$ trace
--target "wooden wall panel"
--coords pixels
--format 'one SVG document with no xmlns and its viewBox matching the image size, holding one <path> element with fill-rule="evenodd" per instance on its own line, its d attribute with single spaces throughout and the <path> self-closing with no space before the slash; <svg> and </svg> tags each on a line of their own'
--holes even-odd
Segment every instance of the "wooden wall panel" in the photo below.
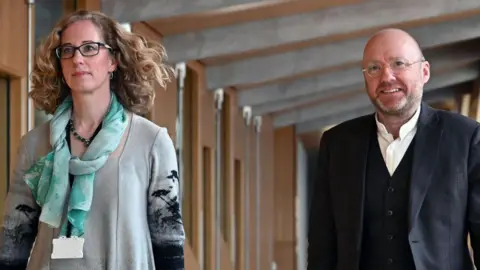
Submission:
<svg viewBox="0 0 480 270">
<path fill-rule="evenodd" d="M 172 139 L 175 144 L 176 142 L 176 132 L 177 98 L 178 95 L 177 90 L 177 85 L 176 78 L 172 76 L 172 81 L 168 83 L 166 89 L 159 86 L 157 88 L 155 100 L 155 105 L 150 113 L 150 119 L 155 123 L 160 126 L 164 127 L 168 129 L 168 133 Z"/>
<path fill-rule="evenodd" d="M 0 5 L 0 74 L 10 80 L 10 96 L 9 100 L 10 106 L 10 151 L 9 155 L 10 163 L 10 175 L 12 175 L 15 164 L 17 150 L 19 146 L 21 138 L 27 131 L 27 92 L 26 85 L 28 36 L 27 19 L 27 7 L 24 1 L 8 0 L 1 0 Z"/>
<path fill-rule="evenodd" d="M 191 199 L 193 207 L 192 208 L 192 215 L 193 229 L 191 239 L 193 252 L 197 259 L 199 265 L 203 265 L 204 257 L 204 222 L 205 218 L 204 207 L 204 198 L 203 171 L 202 167 L 203 161 L 203 150 L 201 138 L 201 106 L 200 89 L 205 88 L 204 75 L 204 71 L 201 65 L 193 61 L 188 63 L 188 68 L 192 71 L 187 73 L 187 74 L 191 73 L 191 89 L 189 94 L 191 98 L 191 164 L 192 190 Z"/>
<path fill-rule="evenodd" d="M 151 112 L 147 116 L 148 118 L 159 126 L 166 127 L 171 138 L 176 144 L 176 129 L 177 107 L 177 99 L 178 95 L 177 90 L 177 82 L 174 74 L 171 74 L 171 81 L 167 83 L 167 87 L 163 88 L 159 86 L 157 88 L 154 107 Z M 198 239 L 188 239 L 192 236 L 187 235 L 187 241 L 185 244 L 185 253 L 186 267 L 193 270 L 200 269 L 198 257 L 192 248 L 189 240 L 193 240 L 193 243 L 198 242 Z M 142 23 L 135 23 L 131 25 L 132 32 L 141 34 L 148 38 L 158 42 L 160 38 L 157 33 L 153 31 L 146 25 Z M 191 222 L 190 216 L 183 221 Z M 186 201 L 193 202 L 190 198 Z M 185 159 L 192 158 L 187 156 Z M 185 193 L 190 195 L 190 192 Z M 197 233 L 193 235 L 199 235 Z"/>
<path fill-rule="evenodd" d="M 247 199 L 243 193 L 242 205 L 236 207 L 243 212 L 243 205 L 248 198 L 250 204 L 250 215 L 248 228 L 249 247 L 248 249 L 250 269 L 257 269 L 256 261 L 260 259 L 260 269 L 269 269 L 273 258 L 273 219 L 274 210 L 273 203 L 273 196 L 274 192 L 273 185 L 273 158 L 274 152 L 273 141 L 273 124 L 271 118 L 267 116 L 262 117 L 262 124 L 260 134 L 260 222 L 260 233 L 258 236 L 256 229 L 257 224 L 256 207 L 256 166 L 256 135 L 252 117 L 251 127 L 246 128 L 243 117 L 241 108 L 234 108 L 232 114 L 232 119 L 235 132 L 231 136 L 234 143 L 234 151 L 232 159 L 242 160 L 245 166 L 248 161 L 250 165 L 250 192 Z M 239 261 L 237 263 L 237 269 L 245 269 L 244 263 L 245 255 L 242 250 L 237 250 L 237 256 Z M 250 138 L 250 156 L 246 157 L 246 141 L 248 135 Z M 243 217 L 240 216 L 237 229 L 243 231 Z M 256 253 L 256 239 L 260 238 L 260 247 L 259 254 Z M 236 98 L 235 93 L 231 93 L 231 103 L 236 104 Z M 244 246 L 243 238 L 241 238 L 238 246 Z M 245 184 L 241 182 L 241 187 Z"/>
<path fill-rule="evenodd" d="M 204 269 L 216 269 L 216 260 L 215 253 L 217 245 L 216 238 L 218 231 L 216 230 L 215 209 L 215 191 L 214 172 L 215 168 L 214 159 L 214 149 L 207 146 L 203 146 L 202 149 L 203 152 L 202 159 L 203 174 L 204 192 L 204 241 L 203 249 L 204 253 L 203 257 Z"/>
<path fill-rule="evenodd" d="M 274 204 L 274 180 L 275 182 L 274 173 L 274 159 L 275 155 L 274 132 L 273 122 L 271 118 L 267 116 L 262 118 L 261 141 L 261 162 L 262 166 L 261 173 L 262 188 L 261 193 L 261 210 L 262 208 L 261 222 L 262 226 L 261 231 L 261 237 L 262 241 L 261 244 L 262 256 L 261 269 L 271 269 L 271 263 L 274 259 L 273 254 L 275 224 L 274 214 L 277 210 L 281 211 L 282 209 L 277 209 Z"/>
<path fill-rule="evenodd" d="M 9 117 L 8 106 L 9 101 L 8 96 L 8 80 L 4 78 L 0 77 L 0 209 L 4 209 L 4 204 L 7 192 L 8 182 L 9 176 L 8 178 L 10 168 L 9 167 L 9 158 L 8 145 L 9 147 L 8 139 L 10 135 L 7 133 L 8 131 L 9 122 L 8 115 Z"/>
<path fill-rule="evenodd" d="M 296 149 L 294 127 L 286 127 L 275 130 L 275 147 L 276 151 L 275 158 L 275 177 L 276 181 L 275 190 L 275 202 L 277 207 L 284 211 L 277 211 L 275 219 L 277 225 L 276 230 L 276 241 L 293 241 L 295 234 L 295 222 L 290 213 L 294 213 L 294 200 L 286 200 L 295 197 L 296 186 L 294 180 L 296 175 L 295 166 Z"/>
<path fill-rule="evenodd" d="M 171 74 L 171 81 L 168 83 L 166 89 L 159 86 L 157 88 L 155 101 L 155 105 L 151 112 L 150 111 L 149 117 L 152 121 L 159 125 L 167 128 L 169 134 L 175 143 L 176 137 L 176 126 L 177 104 L 177 82 L 174 74 Z M 157 42 L 159 42 L 160 38 L 157 33 L 152 30 L 146 25 L 143 23 L 133 23 L 131 26 L 132 32 L 141 34 L 148 38 Z"/>
<path fill-rule="evenodd" d="M 191 178 L 191 197 L 190 199 L 192 203 L 191 214 L 193 228 L 190 240 L 191 238 L 193 252 L 197 259 L 199 265 L 203 265 L 204 251 L 204 192 L 202 163 L 203 151 L 201 141 L 201 108 L 201 104 L 200 100 L 199 89 L 204 88 L 204 76 L 202 66 L 195 62 L 189 62 L 187 74 L 189 88 L 186 89 L 191 101 L 190 108 L 190 130 L 191 134 L 190 151 L 191 156 L 189 158 L 191 162 L 190 174 Z"/>
<path fill-rule="evenodd" d="M 202 143 L 206 146 L 213 148 L 215 147 L 215 124 L 214 93 L 210 91 L 205 90 L 205 88 L 201 91 L 200 96 L 202 104 L 201 105 L 201 125 L 202 139 Z"/>
<path fill-rule="evenodd" d="M 166 89 L 159 87 L 157 89 L 155 101 L 155 105 L 151 113 L 151 118 L 155 123 L 168 129 L 168 132 L 175 144 L 176 142 L 176 126 L 177 104 L 177 84 L 174 76 L 172 81 L 168 83 Z"/>
<path fill-rule="evenodd" d="M 465 93 L 467 94 L 463 94 L 458 97 L 458 101 L 460 108 L 460 114 L 465 115 L 463 116 L 469 117 L 470 112 L 470 108 L 472 99 L 472 93 Z"/>
<path fill-rule="evenodd" d="M 298 137 L 302 143 L 306 150 L 310 150 L 310 149 L 314 150 L 319 148 L 321 138 L 322 134 L 322 130 L 318 130 L 318 131 L 309 132 L 307 133 L 299 134 Z"/>
<path fill-rule="evenodd" d="M 101 10 L 101 0 L 76 0 L 77 2 L 77 9 L 82 9 L 91 10 L 98 11 L 96 10 Z"/>
<path fill-rule="evenodd" d="M 246 129 L 241 110 L 235 106 L 232 106 L 231 111 L 231 124 L 233 131 L 231 140 L 233 143 L 233 152 L 230 158 L 233 159 L 233 172 L 235 191 L 235 211 L 236 215 L 235 222 L 236 237 L 235 252 L 235 270 L 246 269 L 245 242 L 245 238 L 244 234 L 245 230 L 245 201 L 246 197 L 245 186 L 245 167 L 246 163 L 245 154 L 245 147 Z M 231 104 L 237 104 L 237 96 L 233 91 L 229 91 L 229 96 Z"/>
<path fill-rule="evenodd" d="M 277 267 L 278 270 L 292 270 L 296 269 L 295 250 L 295 245 L 290 241 L 276 241 L 274 250 L 275 254 L 275 260 Z"/>
<path fill-rule="evenodd" d="M 236 103 L 232 101 L 232 96 L 233 98 L 236 92 L 232 89 L 227 89 L 225 93 L 223 106 L 222 119 L 223 130 L 222 135 L 222 169 L 223 167 L 222 176 L 224 182 L 222 186 L 222 200 L 223 202 L 221 206 L 222 216 L 222 232 L 229 251 L 228 257 L 232 264 L 232 268 L 235 263 L 236 250 L 236 222 L 235 209 L 236 211 L 235 202 L 236 187 L 235 182 L 235 156 L 234 152 L 235 144 L 235 117 L 234 119 L 235 113 L 238 109 Z"/>
<path fill-rule="evenodd" d="M 230 249 L 228 245 L 225 241 L 222 241 L 221 244 L 221 265 L 220 269 L 229 269 L 234 270 L 235 268 L 233 267 L 235 267 L 231 259 L 230 254 Z M 218 234 L 221 234 L 220 230 L 219 232 L 218 230 Z M 219 236 L 223 237 L 222 235 Z"/>
<path fill-rule="evenodd" d="M 26 76 L 27 52 L 28 41 L 27 36 L 28 36 L 27 17 L 27 6 L 24 1 L 10 0 L 2 0 L 0 3 L 0 32 L 1 36 L 0 41 L 0 72 L 9 74 L 9 75 L 17 77 L 22 77 Z"/>
<path fill-rule="evenodd" d="M 275 207 L 277 211 L 275 213 L 275 259 L 279 270 L 289 270 L 294 269 L 296 264 L 295 255 L 296 238 L 295 227 L 295 207 L 296 185 L 296 139 L 294 127 L 286 127 L 275 130 L 275 153 L 274 157 L 275 167 Z"/>
<path fill-rule="evenodd" d="M 215 252 L 216 244 L 215 237 L 220 231 L 216 229 L 215 216 L 215 170 L 210 173 L 204 173 L 204 165 L 212 162 L 210 167 L 214 170 L 215 152 L 215 118 L 214 93 L 206 89 L 204 69 L 202 65 L 196 62 L 189 62 L 188 65 L 196 74 L 197 83 L 195 84 L 193 100 L 193 110 L 192 115 L 195 115 L 195 119 L 192 119 L 192 132 L 194 139 L 192 146 L 192 151 L 194 155 L 194 162 L 192 162 L 193 178 L 194 188 L 194 198 L 197 209 L 193 209 L 193 214 L 197 216 L 197 226 L 205 228 L 197 230 L 200 232 L 198 236 L 199 244 L 194 247 L 197 251 L 197 257 L 202 257 L 203 261 L 204 269 L 215 269 Z M 203 154 L 206 150 L 210 153 L 209 160 L 205 160 L 208 156 Z M 227 246 L 223 240 L 221 246 Z M 205 234 L 200 233 L 205 231 Z"/>
<path fill-rule="evenodd" d="M 190 248 L 186 248 L 184 249 L 185 263 L 185 269 L 194 270 L 200 270 L 200 269 L 198 261 L 193 253 L 192 249 Z M 188 247 L 190 247 L 191 246 L 187 239 L 186 243 L 184 244 Z"/>
<path fill-rule="evenodd" d="M 469 110 L 469 117 L 475 120 L 476 121 L 480 121 L 480 80 L 476 80 L 473 84 L 473 89 L 471 90 L 471 94 Z"/>
<path fill-rule="evenodd" d="M 261 198 L 260 231 L 258 236 L 255 229 L 256 223 L 255 186 L 256 174 L 256 146 L 253 119 L 250 128 L 245 127 L 241 109 L 237 107 L 236 93 L 234 89 L 225 89 L 225 97 L 232 106 L 224 107 L 228 118 L 223 122 L 226 133 L 223 144 L 222 154 L 223 166 L 222 175 L 223 209 L 222 214 L 226 226 L 221 229 L 215 228 L 214 204 L 215 170 L 210 174 L 212 157 L 205 152 L 215 155 L 215 119 L 214 92 L 206 89 L 204 66 L 197 61 L 188 61 L 188 67 L 186 95 L 190 97 L 192 102 L 188 105 L 189 115 L 190 146 L 188 159 L 191 164 L 189 171 L 192 183 L 190 197 L 192 204 L 191 212 L 192 230 L 189 238 L 196 261 L 209 269 L 214 269 L 214 231 L 221 236 L 221 270 L 244 270 L 248 264 L 251 270 L 269 269 L 275 256 L 275 225 L 277 221 L 273 210 L 281 210 L 284 218 L 290 222 L 291 231 L 288 236 L 287 249 L 280 254 L 288 254 L 278 265 L 286 261 L 293 267 L 286 266 L 280 269 L 293 269 L 295 252 L 294 209 L 294 196 L 286 197 L 292 200 L 282 203 L 292 205 L 284 209 L 276 206 L 275 197 L 276 188 L 274 169 L 278 166 L 285 175 L 283 180 L 290 188 L 290 195 L 294 194 L 295 180 L 295 132 L 290 132 L 282 141 L 285 145 L 275 142 L 272 119 L 263 116 L 260 137 Z M 248 232 L 249 246 L 245 248 L 244 205 L 246 200 L 250 201 Z M 145 23 L 138 23 L 137 28 L 159 39 L 161 34 L 155 32 Z M 276 148 L 280 148 L 280 153 L 291 153 L 286 162 L 275 160 Z M 249 196 L 247 197 L 244 189 L 247 173 L 250 180 Z M 246 137 L 250 138 L 250 156 L 246 157 Z M 255 244 L 257 237 L 260 241 L 260 255 L 256 254 Z M 174 119 L 174 114 L 164 115 L 165 119 Z M 245 250 L 249 255 L 249 261 L 245 262 Z M 256 268 L 256 259 L 260 260 L 260 268 Z M 156 113 L 152 113 L 152 118 L 160 119 Z M 249 172 L 244 170 L 248 162 Z M 286 229 L 281 227 L 281 234 Z M 163 104 L 163 99 L 157 101 Z M 177 111 L 168 109 L 172 113 Z"/>
<path fill-rule="evenodd" d="M 235 186 L 241 186 L 242 190 L 238 193 L 242 196 L 241 201 L 241 205 L 237 205 L 237 209 L 241 210 L 241 215 L 237 223 L 240 231 L 239 245 L 237 245 L 237 269 L 245 269 L 248 264 L 251 270 L 256 270 L 256 216 L 255 193 L 256 161 L 255 157 L 256 151 L 255 136 L 253 122 L 253 116 L 249 128 L 245 124 L 245 120 L 243 116 L 242 108 L 234 108 L 232 115 L 233 125 L 235 129 L 233 136 L 234 148 L 233 159 L 239 159 L 242 163 L 243 176 L 242 183 Z M 247 199 L 249 203 L 248 214 L 249 223 L 245 225 L 245 203 Z M 231 100 L 233 104 L 237 104 L 236 93 L 231 93 Z M 244 187 L 249 178 L 249 190 L 248 195 Z M 249 156 L 247 156 L 247 140 L 249 140 Z M 245 242 L 245 233 L 247 233 L 248 243 Z M 245 170 L 248 165 L 250 170 L 247 173 Z M 248 262 L 246 260 L 248 254 Z M 248 244 L 248 247 L 244 246 Z"/>
<path fill-rule="evenodd" d="M 224 147 L 232 151 L 223 151 L 224 169 L 222 180 L 230 196 L 224 203 L 229 204 L 227 210 L 235 213 L 234 221 L 229 222 L 229 229 L 231 234 L 225 235 L 221 230 L 217 230 L 224 241 L 221 242 L 222 248 L 222 270 L 237 269 L 245 269 L 245 263 L 249 264 L 251 270 L 257 270 L 256 259 L 260 260 L 260 269 L 269 269 L 273 258 L 273 178 L 273 157 L 274 153 L 273 126 L 271 119 L 267 117 L 263 119 L 262 130 L 260 134 L 261 154 L 260 158 L 261 174 L 260 236 L 256 234 L 256 207 L 255 203 L 256 157 L 256 145 L 253 118 L 250 128 L 245 127 L 241 109 L 235 106 L 227 107 L 229 117 L 224 128 L 230 131 L 230 135 Z M 197 145 L 193 144 L 193 150 L 199 152 L 206 147 L 215 151 L 215 124 L 214 93 L 205 89 L 203 66 L 195 62 L 190 62 L 188 66 L 195 70 L 198 76 L 196 85 L 201 89 L 197 89 L 198 109 L 194 114 L 201 123 L 191 123 L 198 131 Z M 246 249 L 249 253 L 249 262 L 245 262 L 244 245 L 244 226 L 243 206 L 247 198 L 250 203 L 250 217 L 248 237 L 250 246 Z M 250 165 L 249 175 L 250 179 L 250 195 L 246 198 L 242 189 L 245 183 L 236 183 L 242 179 L 235 167 L 242 163 L 242 170 L 248 161 Z M 212 179 L 202 179 L 202 172 L 197 172 L 193 182 L 204 184 L 203 188 L 207 188 L 211 191 L 207 195 L 212 194 L 211 189 L 214 182 L 214 175 L 206 176 Z M 227 88 L 226 94 L 230 104 L 236 104 L 236 92 Z M 199 216 L 205 217 L 203 221 L 206 226 L 212 226 L 212 214 L 204 213 Z M 250 139 L 250 157 L 246 158 L 246 139 L 248 135 Z M 260 255 L 257 256 L 255 247 L 257 236 L 260 240 Z M 203 246 L 205 252 L 214 252 L 214 245 Z M 193 166 L 199 167 L 203 162 L 201 154 Z M 211 203 L 211 198 L 203 198 L 203 203 Z M 199 197 L 206 194 L 195 190 Z M 204 241 L 214 241 L 214 238 L 208 238 Z M 214 211 L 210 207 L 204 211 Z M 240 200 L 235 196 L 243 196 Z M 193 171 L 200 171 L 194 167 Z M 192 129 L 192 135 L 196 133 Z M 210 263 L 208 267 L 214 267 Z"/>
</svg>

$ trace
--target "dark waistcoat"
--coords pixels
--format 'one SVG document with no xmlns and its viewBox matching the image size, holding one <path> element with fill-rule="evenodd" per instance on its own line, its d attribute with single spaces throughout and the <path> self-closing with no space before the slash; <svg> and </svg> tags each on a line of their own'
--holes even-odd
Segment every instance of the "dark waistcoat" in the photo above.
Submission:
<svg viewBox="0 0 480 270">
<path fill-rule="evenodd" d="M 360 263 L 360 270 L 415 270 L 413 259 L 408 239 L 408 220 L 410 176 L 412 166 L 414 139 L 406 152 L 399 165 L 391 177 L 389 173 L 379 147 L 378 140 L 375 132 L 373 132 L 369 148 L 366 172 L 365 185 L 364 216 L 363 221 L 362 244 Z"/>
</svg>

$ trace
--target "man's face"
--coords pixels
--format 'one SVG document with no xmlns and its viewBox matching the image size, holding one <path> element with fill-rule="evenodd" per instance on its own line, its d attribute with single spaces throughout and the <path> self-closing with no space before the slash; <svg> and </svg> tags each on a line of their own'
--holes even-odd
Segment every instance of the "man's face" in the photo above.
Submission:
<svg viewBox="0 0 480 270">
<path fill-rule="evenodd" d="M 364 71 L 364 77 L 368 95 L 373 103 L 381 113 L 388 115 L 401 115 L 418 106 L 422 99 L 423 87 L 430 77 L 429 64 L 423 60 L 421 54 L 413 40 L 408 37 L 397 32 L 385 33 L 375 37 L 368 43 L 364 53 L 364 58 L 362 64 Z"/>
</svg>

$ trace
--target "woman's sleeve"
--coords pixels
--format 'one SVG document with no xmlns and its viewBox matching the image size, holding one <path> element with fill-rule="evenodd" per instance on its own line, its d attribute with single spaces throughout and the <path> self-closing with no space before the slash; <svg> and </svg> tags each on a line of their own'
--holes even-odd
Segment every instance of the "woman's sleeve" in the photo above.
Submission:
<svg viewBox="0 0 480 270">
<path fill-rule="evenodd" d="M 176 152 L 172 141 L 165 128 L 161 128 L 157 135 L 151 151 L 152 162 L 151 166 L 151 175 L 148 198 L 148 219 L 154 255 L 156 269 L 161 270 L 177 270 L 184 269 L 184 246 L 185 234 L 182 219 L 179 200 L 179 182 Z"/>
<path fill-rule="evenodd" d="M 0 269 L 5 270 L 9 270 L 26 269 L 31 250 L 37 234 L 38 226 L 38 221 L 40 213 L 40 208 L 36 203 L 29 188 L 23 179 L 26 170 L 31 166 L 32 162 L 25 144 L 25 138 L 22 142 L 17 152 L 16 162 L 14 171 L 10 181 L 11 185 L 9 189 L 5 203 L 2 225 L 0 229 Z"/>
</svg>

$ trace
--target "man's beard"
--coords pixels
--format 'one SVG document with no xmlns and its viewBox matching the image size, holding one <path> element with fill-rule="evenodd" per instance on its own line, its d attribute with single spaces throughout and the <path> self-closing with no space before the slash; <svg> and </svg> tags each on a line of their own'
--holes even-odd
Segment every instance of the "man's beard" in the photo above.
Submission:
<svg viewBox="0 0 480 270">
<path fill-rule="evenodd" d="M 418 93 L 411 93 L 403 98 L 399 101 L 393 106 L 386 106 L 382 103 L 378 97 L 372 100 L 374 106 L 384 114 L 391 116 L 402 116 L 409 113 L 411 109 L 417 106 L 421 102 L 422 98 L 422 90 L 418 90 Z"/>
</svg>

